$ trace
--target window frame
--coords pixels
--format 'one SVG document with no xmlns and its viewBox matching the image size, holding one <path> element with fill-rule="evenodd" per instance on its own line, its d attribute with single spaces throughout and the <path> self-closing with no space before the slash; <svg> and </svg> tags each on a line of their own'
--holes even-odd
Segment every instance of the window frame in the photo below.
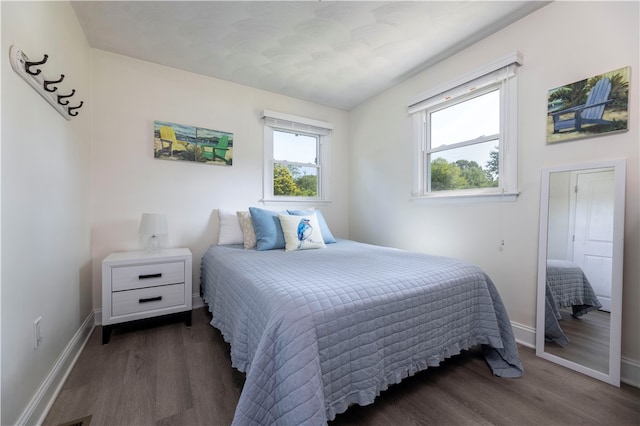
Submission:
<svg viewBox="0 0 640 426">
<path fill-rule="evenodd" d="M 412 116 L 413 134 L 413 184 L 411 200 L 417 202 L 430 201 L 514 201 L 519 194 L 517 176 L 517 70 L 524 60 L 519 52 L 514 53 L 475 70 L 455 80 L 412 98 L 408 103 L 408 112 Z M 499 172 L 499 187 L 435 191 L 430 192 L 430 163 L 427 163 L 428 133 L 428 113 L 464 102 L 480 94 L 488 93 L 496 88 L 500 88 Z"/>
<path fill-rule="evenodd" d="M 264 110 L 262 116 L 264 123 L 264 134 L 263 197 L 261 201 L 265 204 L 274 203 L 299 204 L 311 204 L 315 205 L 319 204 L 330 203 L 329 196 L 329 189 L 330 169 L 329 164 L 330 138 L 333 127 L 330 123 L 272 111 Z M 274 159 L 274 131 L 302 134 L 317 138 L 316 150 L 317 154 L 317 180 L 318 188 L 316 197 L 302 196 L 275 196 L 273 189 L 273 177 L 275 164 L 291 164 L 306 167 L 310 165 Z"/>
</svg>

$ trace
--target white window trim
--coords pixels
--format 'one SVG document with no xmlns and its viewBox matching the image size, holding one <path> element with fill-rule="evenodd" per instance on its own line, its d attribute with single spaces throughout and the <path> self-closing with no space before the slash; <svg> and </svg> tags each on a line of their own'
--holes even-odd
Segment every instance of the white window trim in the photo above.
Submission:
<svg viewBox="0 0 640 426">
<path fill-rule="evenodd" d="M 515 201 L 519 194 L 517 178 L 517 69 L 524 62 L 521 52 L 516 52 L 477 69 L 459 78 L 416 96 L 407 102 L 408 112 L 412 115 L 413 137 L 413 184 L 411 200 L 415 202 L 452 201 L 472 202 L 495 201 Z M 497 83 L 502 81 L 501 100 L 505 106 L 501 109 L 502 137 L 504 138 L 500 152 L 500 176 L 507 186 L 500 188 L 426 192 L 425 175 L 426 170 L 424 153 L 426 140 L 425 111 L 430 108 Z"/>
<path fill-rule="evenodd" d="M 333 127 L 331 123 L 272 111 L 264 109 L 262 116 L 264 123 L 264 134 L 263 195 L 262 204 L 283 204 L 312 205 L 327 204 L 331 202 L 329 198 L 330 167 L 329 163 L 330 153 L 330 138 Z M 317 197 L 287 196 L 273 196 L 273 170 L 274 166 L 273 151 L 273 130 L 294 131 L 319 137 L 318 159 L 319 164 L 318 191 Z"/>
</svg>

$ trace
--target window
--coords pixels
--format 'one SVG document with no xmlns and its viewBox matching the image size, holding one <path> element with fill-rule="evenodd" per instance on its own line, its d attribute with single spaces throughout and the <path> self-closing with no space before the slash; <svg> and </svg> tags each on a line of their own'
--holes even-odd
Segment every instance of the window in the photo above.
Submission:
<svg viewBox="0 0 640 426">
<path fill-rule="evenodd" d="M 329 139 L 332 126 L 328 123 L 264 110 L 264 187 L 263 202 L 288 202 L 295 201 L 296 203 L 328 201 L 328 161 Z"/>
<path fill-rule="evenodd" d="M 413 115 L 414 129 L 414 199 L 468 198 L 473 197 L 480 199 L 514 200 L 518 193 L 517 178 L 517 112 L 517 84 L 516 69 L 523 61 L 519 54 L 514 54 L 473 72 L 466 76 L 414 98 L 409 104 L 409 113 Z"/>
</svg>

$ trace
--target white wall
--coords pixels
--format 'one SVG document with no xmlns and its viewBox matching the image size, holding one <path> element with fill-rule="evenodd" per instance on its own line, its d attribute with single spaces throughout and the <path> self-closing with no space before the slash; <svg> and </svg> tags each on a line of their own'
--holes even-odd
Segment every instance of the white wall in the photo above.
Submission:
<svg viewBox="0 0 640 426">
<path fill-rule="evenodd" d="M 40 68 L 46 77 L 53 80 L 63 73 L 67 77 L 60 85 L 60 93 L 78 92 L 71 101 L 83 100 L 90 105 L 89 48 L 83 33 L 68 2 L 2 2 L 2 69 L 2 166 L 1 170 L 2 240 L 2 316 L 1 320 L 2 360 L 2 415 L 0 423 L 6 425 L 15 424 L 80 326 L 92 313 L 90 238 L 90 110 L 84 106 L 73 120 L 67 121 L 34 90 L 13 71 L 8 61 L 10 45 L 14 44 L 34 60 L 40 60 L 45 53 L 49 55 L 48 62 Z M 40 315 L 42 319 L 43 342 L 37 350 L 33 350 L 33 321 Z"/>
<path fill-rule="evenodd" d="M 551 259 L 555 259 L 572 260 L 568 257 L 568 253 L 570 230 L 570 219 L 569 215 L 570 209 L 571 192 L 570 187 L 571 172 L 555 172 L 550 176 L 549 183 L 548 216 L 547 247 L 548 245 L 547 257 Z"/>
<path fill-rule="evenodd" d="M 198 293 L 200 274 L 200 259 L 208 246 L 217 242 L 217 208 L 246 209 L 250 206 L 278 209 L 284 206 L 262 206 L 259 201 L 262 197 L 263 130 L 260 112 L 265 109 L 331 122 L 334 127 L 331 144 L 331 205 L 320 206 L 334 235 L 348 237 L 347 207 L 348 185 L 347 112 L 231 83 L 94 49 L 92 53 L 92 86 L 93 194 L 92 250 L 93 264 L 93 302 L 96 309 L 101 309 L 100 276 L 101 260 L 113 251 L 136 250 L 143 248 L 137 232 L 142 212 L 155 212 L 168 214 L 169 234 L 162 243 L 166 247 L 189 247 L 193 254 L 193 271 L 194 293 Z M 234 154 L 232 167 L 225 166 L 175 162 L 153 158 L 153 120 L 159 120 L 234 133 Z"/>
<path fill-rule="evenodd" d="M 411 78 L 350 111 L 350 238 L 358 240 L 462 258 L 483 267 L 496 283 L 512 321 L 535 329 L 538 230 L 541 169 L 548 166 L 617 158 L 627 158 L 623 331 L 622 355 L 633 360 L 640 360 L 640 294 L 639 163 L 638 85 L 639 79 L 639 4 L 635 2 L 554 2 L 431 68 Z M 461 204 L 446 203 L 423 205 L 412 204 L 409 200 L 412 181 L 411 122 L 406 109 L 407 101 L 416 95 L 517 50 L 524 54 L 524 65 L 519 72 L 519 112 L 518 129 L 519 185 L 521 193 L 516 202 Z M 545 143 L 547 90 L 624 66 L 632 66 L 630 94 L 630 128 L 629 132 L 551 145 Z M 501 251 L 498 246 L 504 238 L 505 246 Z"/>
</svg>

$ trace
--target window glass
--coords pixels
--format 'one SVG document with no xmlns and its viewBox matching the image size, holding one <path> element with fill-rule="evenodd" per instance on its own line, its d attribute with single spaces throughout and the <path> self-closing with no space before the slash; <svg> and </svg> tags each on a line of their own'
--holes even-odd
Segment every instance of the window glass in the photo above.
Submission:
<svg viewBox="0 0 640 426">
<path fill-rule="evenodd" d="M 478 137 L 498 134 L 500 130 L 500 90 L 493 91 L 433 112 L 430 115 L 431 148 L 435 148 L 440 146 L 474 139 Z"/>
<path fill-rule="evenodd" d="M 317 164 L 317 151 L 318 137 L 275 130 L 274 131 L 273 139 L 274 161 L 285 161 L 298 163 Z"/>
<path fill-rule="evenodd" d="M 302 134 L 274 129 L 273 134 L 273 196 L 317 197 L 319 192 L 318 181 L 319 168 L 318 159 L 319 136 Z"/>
<path fill-rule="evenodd" d="M 427 112 L 429 118 L 426 122 L 430 145 L 427 149 L 428 183 L 428 191 L 435 191 L 499 187 L 500 90 L 496 89 L 467 100 L 462 100 L 447 107 Z"/>
<path fill-rule="evenodd" d="M 499 161 L 498 140 L 493 140 L 488 142 L 442 151 L 430 154 L 430 191 L 498 187 Z"/>
<path fill-rule="evenodd" d="M 318 172 L 317 168 L 309 167 L 304 167 L 274 163 L 273 190 L 275 196 L 295 196 L 316 197 L 318 193 Z"/>
</svg>

